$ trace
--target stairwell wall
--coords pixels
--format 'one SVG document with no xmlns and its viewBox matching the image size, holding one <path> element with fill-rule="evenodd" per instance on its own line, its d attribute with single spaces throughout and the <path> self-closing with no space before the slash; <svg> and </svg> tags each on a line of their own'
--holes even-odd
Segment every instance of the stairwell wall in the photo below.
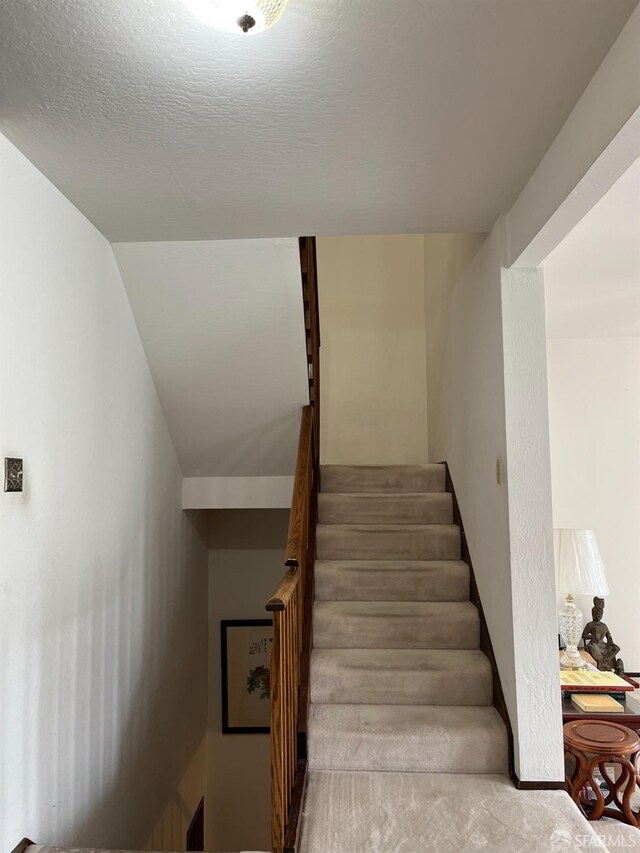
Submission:
<svg viewBox="0 0 640 853">
<path fill-rule="evenodd" d="M 207 801 L 209 805 L 205 813 L 205 849 L 211 851 L 248 850 L 266 850 L 270 848 L 271 814 L 270 761 L 270 737 L 266 734 L 222 734 L 220 621 L 231 619 L 266 619 L 265 603 L 282 580 L 290 509 L 265 509 L 217 509 L 209 512 L 209 650 L 209 673 Z"/>
<path fill-rule="evenodd" d="M 474 243 L 473 236 L 459 237 L 459 276 L 449 275 L 445 284 L 425 276 L 425 304 L 428 323 L 438 323 L 437 336 L 431 343 L 438 355 L 439 382 L 429 390 L 430 460 L 448 460 L 456 490 L 513 732 L 515 770 L 522 781 L 557 781 L 562 779 L 560 716 L 552 692 L 557 689 L 557 653 L 554 649 L 553 564 L 550 552 L 551 512 L 547 426 L 543 414 L 533 424 L 533 440 L 529 434 L 527 419 L 537 418 L 541 392 L 546 393 L 543 295 L 540 281 L 523 281 L 503 268 L 505 254 L 503 224 L 500 220 L 467 265 Z M 431 235 L 425 245 L 431 252 L 451 250 L 451 235 Z M 446 310 L 437 318 L 435 309 L 444 289 L 449 293 Z M 518 321 L 533 316 L 532 325 L 524 330 Z M 537 515 L 523 524 L 522 514 L 530 510 Z M 529 378 L 537 379 L 530 390 Z"/>
<path fill-rule="evenodd" d="M 181 511 L 182 477 L 111 247 L 104 237 L 7 140 L 0 136 L 0 442 L 3 455 L 24 457 L 24 492 L 0 496 L 0 849 L 9 850 L 25 835 L 47 844 L 118 849 L 184 849 L 185 830 L 205 787 L 207 630 L 207 549 L 198 529 L 198 516 Z"/>
<path fill-rule="evenodd" d="M 377 235 L 350 237 L 318 237 L 317 243 L 318 281 L 321 336 L 321 460 L 323 464 L 423 464 L 427 462 L 427 417 L 424 309 L 424 263 L 422 235 Z"/>
</svg>

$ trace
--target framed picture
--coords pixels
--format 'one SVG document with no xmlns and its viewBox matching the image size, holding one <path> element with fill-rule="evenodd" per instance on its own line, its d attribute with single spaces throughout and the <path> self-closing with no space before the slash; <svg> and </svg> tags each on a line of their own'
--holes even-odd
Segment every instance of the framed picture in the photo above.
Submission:
<svg viewBox="0 0 640 853">
<path fill-rule="evenodd" d="M 272 619 L 254 620 L 221 620 L 222 727 L 222 732 L 227 734 L 242 733 L 270 733 L 270 655 L 272 640 Z"/>
</svg>

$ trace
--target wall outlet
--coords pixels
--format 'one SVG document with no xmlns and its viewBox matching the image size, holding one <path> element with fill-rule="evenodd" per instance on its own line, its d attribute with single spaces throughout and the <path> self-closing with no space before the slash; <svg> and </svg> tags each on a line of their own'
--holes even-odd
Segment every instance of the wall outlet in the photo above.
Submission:
<svg viewBox="0 0 640 853">
<path fill-rule="evenodd" d="M 23 488 L 23 460 L 19 458 L 4 457 L 4 492 L 22 492 Z"/>
</svg>

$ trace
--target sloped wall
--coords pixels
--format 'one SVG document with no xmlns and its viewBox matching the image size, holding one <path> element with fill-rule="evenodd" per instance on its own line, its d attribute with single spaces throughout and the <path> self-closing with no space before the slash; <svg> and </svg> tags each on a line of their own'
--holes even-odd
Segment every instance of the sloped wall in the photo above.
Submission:
<svg viewBox="0 0 640 853">
<path fill-rule="evenodd" d="M 123 849 L 184 849 L 184 832 L 205 786 L 207 621 L 207 549 L 196 528 L 197 518 L 181 512 L 181 473 L 109 242 L 12 146 L 0 136 L 0 447 L 2 454 L 24 457 L 25 483 L 23 494 L 0 494 L 0 850 L 10 850 L 23 836 L 54 845 Z"/>
</svg>

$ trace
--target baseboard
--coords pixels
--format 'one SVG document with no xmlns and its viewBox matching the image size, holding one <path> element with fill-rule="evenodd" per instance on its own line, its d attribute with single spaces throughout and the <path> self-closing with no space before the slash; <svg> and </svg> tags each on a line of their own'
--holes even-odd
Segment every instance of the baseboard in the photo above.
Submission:
<svg viewBox="0 0 640 853">
<path fill-rule="evenodd" d="M 564 781 L 534 781 L 520 780 L 515 771 L 511 771 L 510 775 L 513 783 L 516 789 L 525 791 L 530 790 L 566 790 L 566 785 Z"/>
</svg>

